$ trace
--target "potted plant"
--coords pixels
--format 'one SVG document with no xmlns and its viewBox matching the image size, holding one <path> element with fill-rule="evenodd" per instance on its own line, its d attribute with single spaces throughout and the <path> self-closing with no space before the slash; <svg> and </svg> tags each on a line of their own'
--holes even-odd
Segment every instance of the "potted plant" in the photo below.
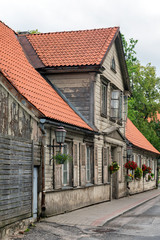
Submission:
<svg viewBox="0 0 160 240">
<path fill-rule="evenodd" d="M 147 173 L 151 173 L 151 171 L 152 169 L 144 164 L 142 166 L 143 175 L 143 179 L 145 177 Z"/>
<path fill-rule="evenodd" d="M 72 157 L 69 155 L 64 153 L 63 155 L 61 152 L 59 152 L 54 156 L 53 157 L 53 158 L 56 162 L 58 164 L 63 164 L 66 162 L 64 161 L 71 160 L 72 160 Z"/>
<path fill-rule="evenodd" d="M 151 175 L 151 180 L 154 180 L 154 174 L 153 173 L 149 174 Z"/>
<path fill-rule="evenodd" d="M 118 171 L 120 167 L 119 166 L 117 162 L 115 161 L 113 162 L 112 163 L 109 167 L 109 170 L 112 175 L 113 173 Z"/>
<path fill-rule="evenodd" d="M 132 181 L 134 177 L 131 173 L 125 176 L 125 180 L 128 182 L 132 182 Z"/>
<path fill-rule="evenodd" d="M 127 169 L 131 170 L 135 170 L 137 167 L 137 163 L 133 161 L 127 161 L 127 163 L 125 163 L 124 167 Z"/>
<path fill-rule="evenodd" d="M 151 179 L 151 175 L 149 173 L 148 178 L 147 180 L 150 181 Z"/>
<path fill-rule="evenodd" d="M 136 180 L 140 180 L 143 174 L 143 172 L 141 168 L 137 167 L 135 171 L 134 176 Z"/>
</svg>

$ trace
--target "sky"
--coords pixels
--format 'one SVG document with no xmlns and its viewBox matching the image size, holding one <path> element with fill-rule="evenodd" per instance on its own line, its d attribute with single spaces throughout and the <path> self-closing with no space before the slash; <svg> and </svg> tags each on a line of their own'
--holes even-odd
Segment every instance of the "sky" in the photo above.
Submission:
<svg viewBox="0 0 160 240">
<path fill-rule="evenodd" d="M 156 67 L 157 76 L 160 77 L 160 4 L 160 0 L 85 0 L 29 0 L 25 1 L 21 0 L 5 0 L 0 3 L 0 20 L 2 21 L 15 31 L 19 30 L 22 31 L 37 29 L 41 32 L 52 32 L 61 31 L 80 30 L 87 29 L 104 28 L 118 26 L 120 27 L 120 31 L 124 34 L 126 39 L 128 40 L 132 38 L 138 41 L 136 48 L 137 56 L 143 66 L 149 63 Z"/>
</svg>

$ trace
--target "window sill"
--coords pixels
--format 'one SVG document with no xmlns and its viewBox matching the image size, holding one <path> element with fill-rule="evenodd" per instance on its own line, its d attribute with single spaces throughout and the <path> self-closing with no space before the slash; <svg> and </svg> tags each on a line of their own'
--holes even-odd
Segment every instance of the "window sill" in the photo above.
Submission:
<svg viewBox="0 0 160 240">
<path fill-rule="evenodd" d="M 102 113 L 101 112 L 101 117 L 106 118 L 107 118 L 107 115 L 106 115 Z"/>
<path fill-rule="evenodd" d="M 46 190 L 45 193 L 50 193 L 59 192 L 71 190 L 72 191 L 76 190 L 83 189 L 91 187 L 98 187 L 108 185 L 110 185 L 110 182 L 105 183 L 97 184 L 88 183 L 84 186 L 71 187 L 69 186 L 64 187 L 57 189 L 50 190 Z"/>
<path fill-rule="evenodd" d="M 113 68 L 111 66 L 111 69 L 116 75 L 117 71 Z"/>
</svg>

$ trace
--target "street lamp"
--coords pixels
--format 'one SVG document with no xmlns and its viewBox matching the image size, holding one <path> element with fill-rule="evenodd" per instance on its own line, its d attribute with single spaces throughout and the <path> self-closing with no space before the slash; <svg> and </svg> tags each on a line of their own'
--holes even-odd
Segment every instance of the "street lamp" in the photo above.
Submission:
<svg viewBox="0 0 160 240">
<path fill-rule="evenodd" d="M 132 155 L 132 149 L 131 145 L 128 145 L 127 148 L 127 159 L 131 159 L 130 158 Z"/>
<path fill-rule="evenodd" d="M 61 145 L 63 143 L 64 143 L 66 135 L 66 129 L 65 131 L 64 127 L 61 126 L 59 127 L 55 130 L 56 140 L 56 142 Z"/>
<path fill-rule="evenodd" d="M 65 142 L 66 133 L 66 129 L 65 131 L 64 127 L 61 126 L 59 127 L 55 130 L 56 142 L 60 145 L 47 145 L 47 147 L 59 147 L 59 149 L 61 152 L 61 148 L 65 145 L 61 145 Z"/>
<path fill-rule="evenodd" d="M 56 140 L 56 141 L 59 145 L 59 148 L 61 152 L 61 150 L 62 145 L 65 141 L 66 133 L 66 129 L 65 131 L 64 127 L 61 126 L 59 127 L 55 130 Z M 55 145 L 54 147 L 56 147 Z"/>
</svg>

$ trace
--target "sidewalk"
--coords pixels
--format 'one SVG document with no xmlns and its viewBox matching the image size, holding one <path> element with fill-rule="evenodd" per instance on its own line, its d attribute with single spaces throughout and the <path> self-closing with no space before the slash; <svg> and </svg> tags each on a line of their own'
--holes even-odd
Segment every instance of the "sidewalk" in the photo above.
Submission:
<svg viewBox="0 0 160 240">
<path fill-rule="evenodd" d="M 119 199 L 115 199 L 111 201 L 98 204 L 80 209 L 67 213 L 47 218 L 42 221 L 49 222 L 53 222 L 58 223 L 64 225 L 73 225 L 94 226 L 102 226 L 108 221 L 132 209 L 160 195 L 160 189 L 156 189 L 126 197 Z"/>
</svg>

